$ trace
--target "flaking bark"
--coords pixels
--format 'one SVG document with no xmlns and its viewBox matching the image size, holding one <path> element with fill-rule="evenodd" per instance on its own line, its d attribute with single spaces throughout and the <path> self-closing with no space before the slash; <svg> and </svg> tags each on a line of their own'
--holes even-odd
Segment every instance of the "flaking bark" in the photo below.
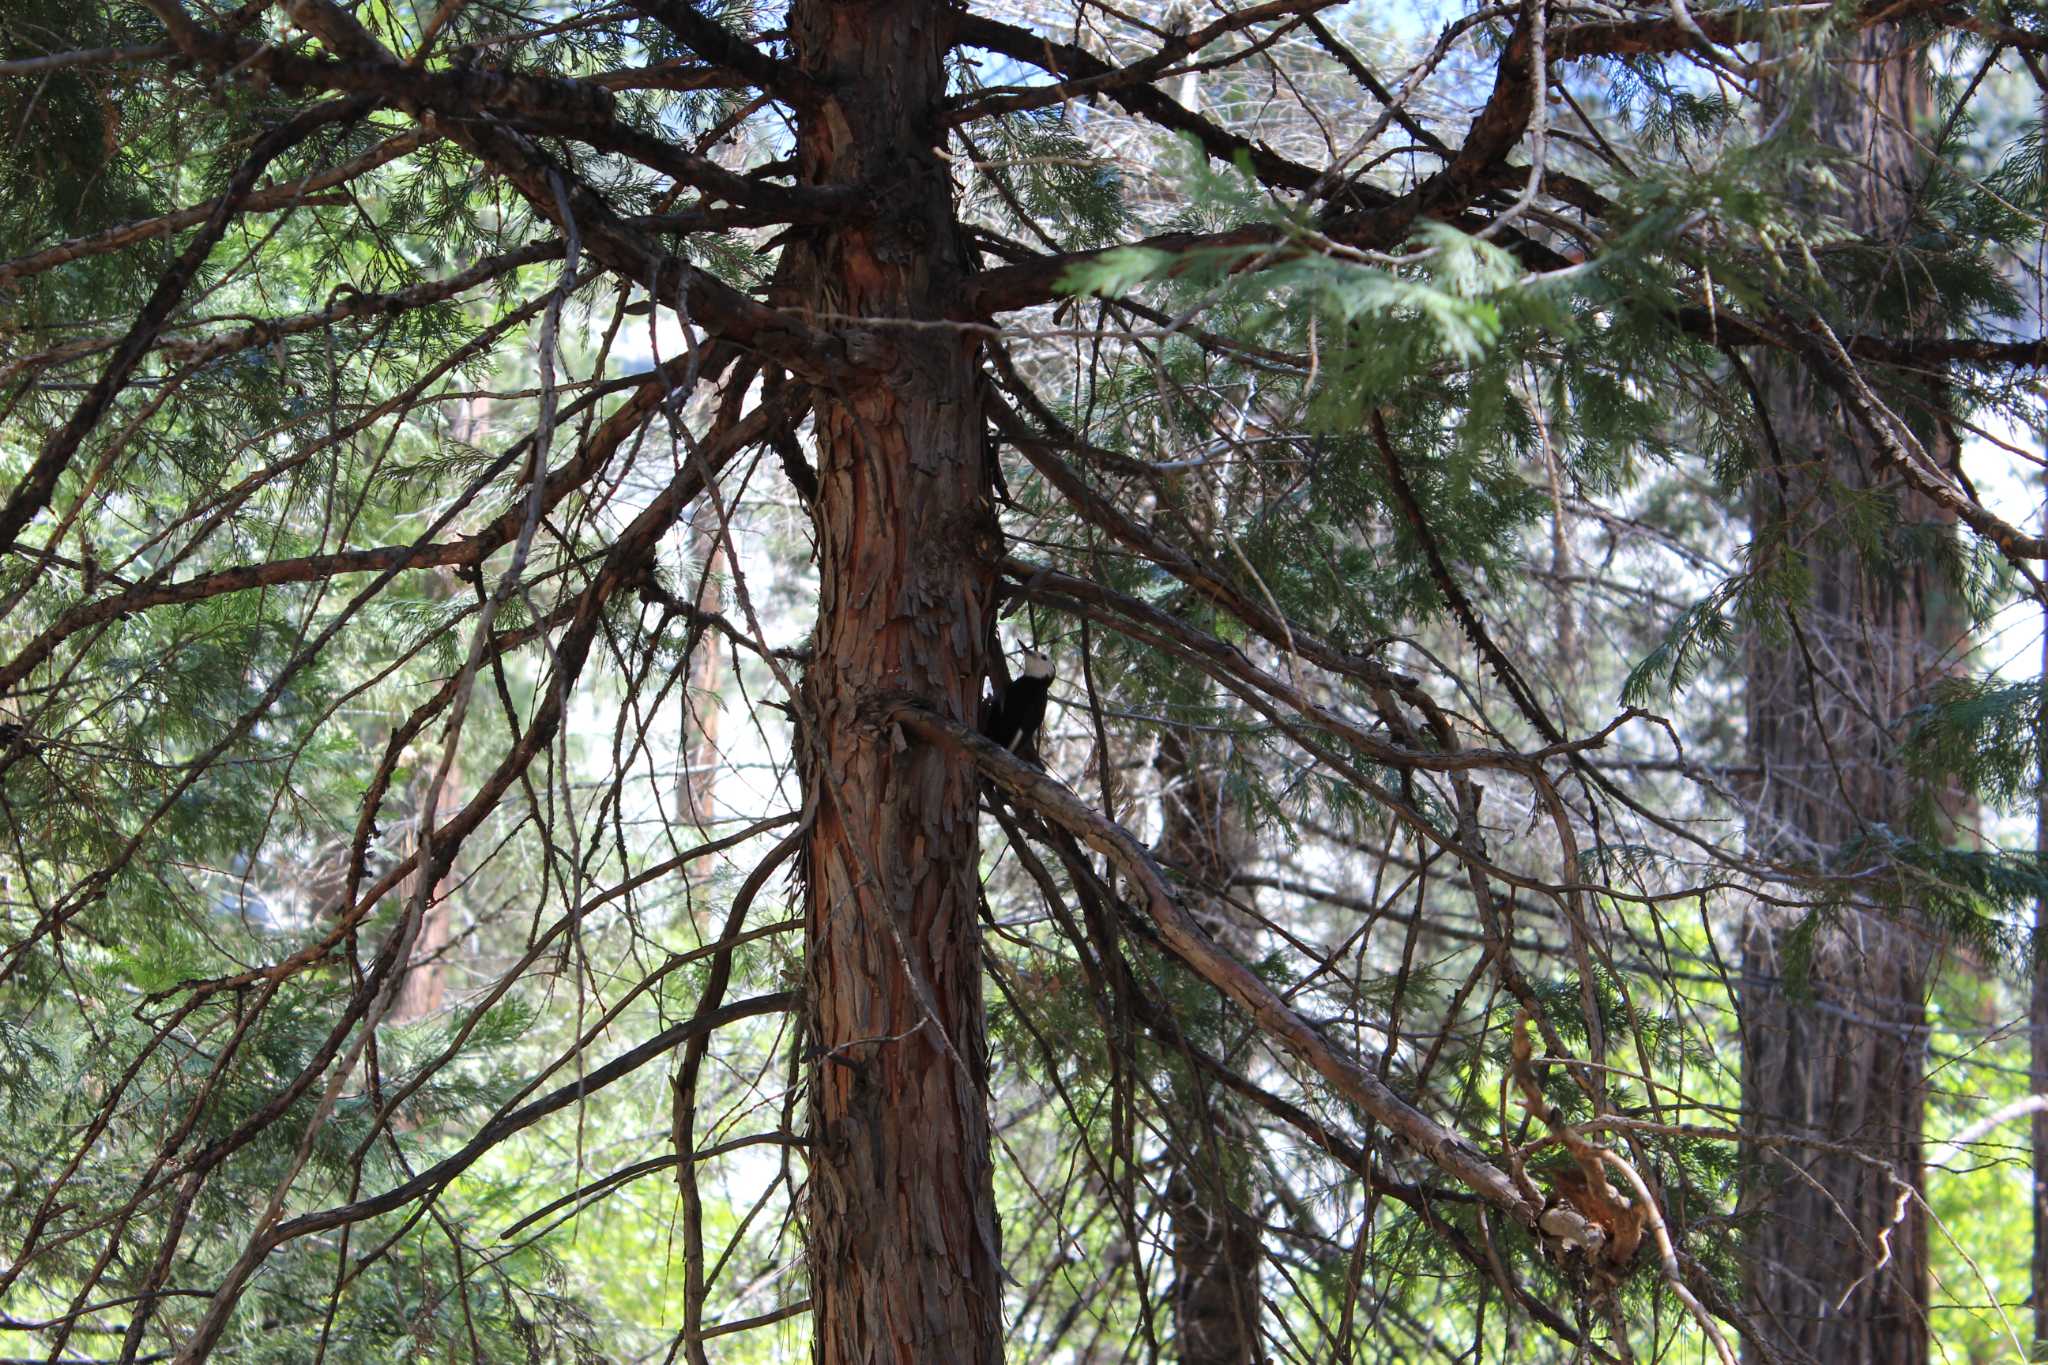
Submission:
<svg viewBox="0 0 2048 1365">
<path fill-rule="evenodd" d="M 815 407 L 818 488 L 813 513 L 820 576 L 819 619 L 801 698 L 804 775 L 818 814 L 806 857 L 809 1024 L 812 1036 L 809 1246 L 817 1360 L 823 1365 L 875 1362 L 995 1362 L 1002 1358 L 999 1250 L 990 1165 L 978 903 L 977 781 L 971 763 L 938 745 L 905 745 L 865 719 L 864 705 L 877 694 L 902 694 L 951 719 L 971 722 L 977 707 L 994 604 L 993 517 L 972 337 L 947 326 L 891 328 L 894 364 L 873 382 L 819 394 Z M 802 0 L 791 9 L 790 33 L 802 71 L 826 95 L 799 120 L 799 177 L 806 186 L 861 186 L 877 211 L 872 219 L 810 230 L 792 247 L 809 308 L 819 315 L 938 322 L 970 267 L 946 166 L 934 153 L 953 10 L 930 0 L 845 4 Z"/>
</svg>

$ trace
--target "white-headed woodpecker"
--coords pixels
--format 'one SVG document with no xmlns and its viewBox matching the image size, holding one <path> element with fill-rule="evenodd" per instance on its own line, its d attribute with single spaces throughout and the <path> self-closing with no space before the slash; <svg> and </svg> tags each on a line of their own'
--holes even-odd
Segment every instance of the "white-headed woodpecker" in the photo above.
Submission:
<svg viewBox="0 0 2048 1365">
<path fill-rule="evenodd" d="M 985 733 L 989 739 L 1013 752 L 1031 752 L 1044 718 L 1053 672 L 1052 660 L 1044 654 L 1026 650 L 1020 676 L 1013 678 L 989 712 Z"/>
</svg>

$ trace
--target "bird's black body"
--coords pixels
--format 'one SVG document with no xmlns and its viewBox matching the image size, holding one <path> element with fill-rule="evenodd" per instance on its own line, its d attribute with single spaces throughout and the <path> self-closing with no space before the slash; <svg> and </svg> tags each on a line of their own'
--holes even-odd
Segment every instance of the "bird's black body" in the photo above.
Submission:
<svg viewBox="0 0 2048 1365">
<path fill-rule="evenodd" d="M 984 730 L 987 738 L 1013 752 L 1032 752 L 1045 715 L 1052 677 L 1050 660 L 1043 655 L 1027 654 L 1022 675 L 1013 679 L 991 707 Z"/>
<path fill-rule="evenodd" d="M 10 720 L 0 722 L 0 772 L 3 772 L 21 758 L 32 757 L 47 767 L 47 760 L 41 757 L 48 744 L 39 740 L 19 723 Z"/>
</svg>

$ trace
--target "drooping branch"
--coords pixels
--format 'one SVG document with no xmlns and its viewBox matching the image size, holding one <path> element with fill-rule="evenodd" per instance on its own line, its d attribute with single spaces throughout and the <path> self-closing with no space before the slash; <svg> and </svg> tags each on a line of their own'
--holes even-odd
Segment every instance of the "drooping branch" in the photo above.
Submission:
<svg viewBox="0 0 2048 1365">
<path fill-rule="evenodd" d="M 1049 106 L 1080 95 L 1100 93 L 1165 129 L 1194 137 L 1208 155 L 1227 164 L 1242 155 L 1264 182 L 1304 192 L 1318 183 L 1319 173 L 1182 106 L 1153 84 L 1159 75 L 1198 46 L 1226 33 L 1268 19 L 1327 8 L 1330 0 L 1279 0 L 1230 13 L 1206 26 L 1200 33 L 1169 40 L 1156 55 L 1126 67 L 1114 67 L 1082 48 L 979 15 L 963 14 L 959 21 L 961 40 L 1052 71 L 1062 81 L 1018 92 L 977 94 L 950 113 L 948 122 L 963 123 L 996 114 Z"/>
<path fill-rule="evenodd" d="M 451 299 L 480 285 L 506 278 L 524 267 L 560 257 L 561 243 L 544 241 L 489 257 L 455 274 L 388 292 L 367 293 L 345 288 L 336 290 L 324 308 L 287 317 L 267 319 L 214 335 L 156 342 L 153 352 L 172 364 L 198 368 L 234 354 L 359 318 L 394 317 Z M 0 383 L 18 373 L 92 355 L 115 345 L 117 338 L 83 338 L 13 362 L 0 372 Z"/>
<path fill-rule="evenodd" d="M 179 210 L 77 237 L 0 264 L 0 289 L 20 280 L 86 257 L 104 254 L 204 223 L 224 205 L 224 195 Z M 302 205 L 307 197 L 363 177 L 433 141 L 433 134 L 416 126 L 388 137 L 361 155 L 325 171 L 253 191 L 229 207 L 231 212 L 247 213 L 288 210 Z"/>
<path fill-rule="evenodd" d="M 438 1191 L 508 1137 L 610 1085 L 687 1042 L 740 1019 L 788 1011 L 799 1003 L 797 993 L 783 990 L 729 1003 L 672 1025 L 583 1076 L 518 1109 L 492 1120 L 458 1151 L 402 1183 L 376 1195 L 344 1205 L 298 1216 L 279 1224 L 263 1238 L 269 1250 L 299 1237 L 326 1231 L 395 1210 Z"/>
<path fill-rule="evenodd" d="M 1274 1043 L 1316 1071 L 1340 1093 L 1452 1177 L 1525 1226 L 1533 1226 L 1539 1211 L 1528 1203 L 1509 1177 L 1468 1141 L 1437 1123 L 1391 1090 L 1373 1072 L 1338 1049 L 1253 972 L 1218 949 L 1180 903 L 1148 849 L 1122 827 L 1091 808 L 1051 776 L 968 729 L 912 704 L 883 702 L 877 705 L 876 724 L 896 724 L 925 742 L 942 745 L 964 755 L 1020 805 L 1073 834 L 1108 859 L 1129 882 L 1166 947 L 1241 1008 Z"/>
<path fill-rule="evenodd" d="M 827 93 L 792 62 L 780 61 L 766 55 L 697 10 L 692 0 L 627 0 L 633 9 L 659 22 L 706 61 L 736 71 L 758 87 L 798 109 L 816 109 Z"/>
<path fill-rule="evenodd" d="M 325 127 L 359 118 L 369 107 L 361 100 L 338 100 L 314 107 L 260 138 L 239 166 L 193 241 L 160 279 L 109 362 L 64 425 L 48 439 L 27 472 L 0 506 L 0 555 L 11 549 L 23 528 L 47 505 L 73 455 L 113 402 L 180 302 L 243 200 L 275 158 Z"/>
<path fill-rule="evenodd" d="M 336 578 L 347 575 L 453 566 L 476 567 L 515 538 L 526 509 L 517 500 L 478 531 L 450 542 L 395 545 L 333 552 L 215 570 L 173 583 L 145 583 L 70 608 L 0 669 L 0 696 L 15 688 L 68 638 L 88 628 L 161 606 L 190 604 L 228 593 Z M 581 444 L 576 454 L 550 473 L 541 494 L 541 509 L 548 512 L 601 471 L 621 446 L 653 417 L 687 362 L 669 361 L 652 375 Z M 788 420 L 782 405 L 771 401 L 705 442 L 705 467 L 715 474 L 739 450 L 765 439 Z M 494 462 L 490 475 L 510 467 L 526 447 L 521 441 Z M 683 499 L 695 497 L 698 468 L 685 469 Z"/>
<path fill-rule="evenodd" d="M 187 56 L 214 72 L 244 74 L 253 62 L 272 64 L 271 77 L 280 84 L 318 86 L 349 71 L 348 84 L 371 90 L 476 155 L 513 186 L 537 214 L 565 233 L 576 230 L 587 253 L 630 283 L 648 287 L 658 302 L 682 309 L 690 320 L 723 341 L 758 352 L 798 376 L 832 384 L 887 360 L 894 352 L 884 338 L 844 331 L 822 332 L 788 311 L 767 307 L 679 257 L 656 248 L 620 216 L 602 196 L 505 123 L 471 118 L 479 107 L 494 107 L 544 120 L 562 120 L 581 110 L 609 121 L 610 94 L 592 86 L 546 78 L 475 73 L 443 86 L 422 84 L 347 13 L 320 0 L 295 0 L 290 14 L 349 60 L 338 63 L 319 62 L 213 32 L 187 17 L 178 0 L 146 0 Z"/>
</svg>

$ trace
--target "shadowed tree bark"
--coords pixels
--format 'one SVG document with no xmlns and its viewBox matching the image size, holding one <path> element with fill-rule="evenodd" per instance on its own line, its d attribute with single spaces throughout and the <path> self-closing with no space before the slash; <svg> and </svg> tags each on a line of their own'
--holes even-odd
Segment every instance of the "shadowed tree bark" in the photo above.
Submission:
<svg viewBox="0 0 2048 1365">
<path fill-rule="evenodd" d="M 2036 1355 L 2048 1340 L 2048 1110 L 2040 1110 L 2030 1117 L 2033 1235 L 2030 1265 L 2030 1283 L 2033 1314 L 2033 1333 Z M 2035 957 L 2030 982 L 2029 1015 L 2030 1034 L 2029 1089 L 2035 1094 L 2048 1093 L 2048 956 L 2043 956 L 2041 945 L 2048 944 L 2048 895 L 2036 899 L 2034 910 Z M 2037 754 L 2035 852 L 2037 858 L 2048 856 L 2048 748 Z M 2048 678 L 2048 613 L 2043 614 L 2042 675 Z M 2036 719 L 2037 731 L 2048 734 L 2048 713 Z M 2044 506 L 2044 525 L 2048 525 L 2048 506 Z"/>
<path fill-rule="evenodd" d="M 2030 1276 L 2035 1354 L 2048 1342 L 2048 1110 L 2040 1110 L 2030 1117 L 2032 1196 L 2032 1241 Z M 2029 1014 L 2029 1089 L 2035 1094 L 2048 1093 L 2048 957 L 2043 957 L 2041 945 L 2048 944 L 2048 895 L 2036 899 L 2033 924 L 2036 948 L 2030 983 Z M 2036 857 L 2048 856 L 2048 750 L 2041 753 L 2035 792 L 2036 810 L 2035 847 Z M 2048 678 L 2048 614 L 2043 616 L 2042 675 Z M 2036 722 L 2041 731 L 2048 732 L 2048 715 L 2041 715 Z"/>
<path fill-rule="evenodd" d="M 1747 922 L 1741 1014 L 1744 1105 L 1750 1132 L 1791 1144 L 1753 1147 L 1746 1203 L 1757 1213 L 1746 1268 L 1748 1302 L 1784 1351 L 1842 1365 L 1917 1365 L 1929 1357 L 1926 1217 L 1914 1193 L 1921 1182 L 1927 987 L 1934 939 L 1905 906 L 1897 916 L 1869 908 L 1867 884 L 1813 936 L 1806 972 L 1810 999 L 1786 985 L 1799 913 L 1759 907 Z M 1760 771 L 1750 837 L 1760 855 L 1796 867 L 1843 875 L 1875 863 L 1866 835 L 1905 826 L 1918 793 L 1897 760 L 1899 718 L 1953 662 L 1965 628 L 1956 599 L 1928 554 L 1894 541 L 1879 552 L 1853 528 L 1872 495 L 1897 499 L 1899 524 L 1953 524 L 1929 503 L 1878 472 L 1868 431 L 1845 423 L 1841 403 L 1807 371 L 1780 369 L 1764 382 L 1769 429 L 1755 504 L 1754 563 L 1804 565 L 1810 593 L 1751 643 L 1747 702 L 1751 752 Z M 1881 243 L 1904 244 L 1923 170 L 1912 132 L 1931 103 L 1923 59 L 1893 30 L 1871 30 L 1844 42 L 1809 111 L 1814 138 L 1842 152 L 1824 208 Z M 1952 465 L 1954 443 L 1936 422 L 1919 433 L 1928 451 Z"/>
<path fill-rule="evenodd" d="M 1176 1347 L 1181 1365 L 1243 1365 L 1261 1360 L 1260 1236 L 1249 1209 L 1249 1126 L 1238 1102 L 1192 1068 L 1180 1089 L 1181 1145 L 1166 1186 L 1174 1274 L 1171 1296 Z M 1257 958 L 1251 928 L 1224 894 L 1240 866 L 1243 828 L 1227 801 L 1221 771 L 1195 731 L 1163 729 L 1154 767 L 1163 781 L 1160 858 L 1181 872 L 1187 908 L 1213 940 L 1244 962 Z"/>
</svg>

